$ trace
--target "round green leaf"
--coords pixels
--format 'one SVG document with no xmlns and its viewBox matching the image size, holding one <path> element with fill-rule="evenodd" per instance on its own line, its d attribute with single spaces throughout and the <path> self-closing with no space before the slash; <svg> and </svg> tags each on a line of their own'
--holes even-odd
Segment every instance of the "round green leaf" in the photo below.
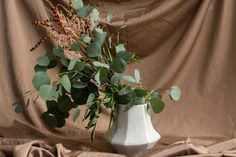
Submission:
<svg viewBox="0 0 236 157">
<path fill-rule="evenodd" d="M 77 10 L 78 10 L 82 8 L 83 8 L 84 4 L 83 6 L 83 0 L 73 0 L 72 6 Z"/>
<path fill-rule="evenodd" d="M 68 70 L 72 70 L 76 64 L 78 60 L 79 59 L 75 58 L 71 60 L 68 67 Z"/>
<path fill-rule="evenodd" d="M 72 87 L 75 88 L 81 89 L 87 87 L 88 85 L 88 83 L 80 82 L 76 82 L 72 84 Z"/>
<path fill-rule="evenodd" d="M 107 71 L 104 69 L 100 69 L 95 75 L 95 79 L 98 83 L 99 85 L 106 82 L 107 75 Z"/>
<path fill-rule="evenodd" d="M 138 69 L 135 69 L 134 72 L 135 79 L 137 83 L 139 83 L 141 78 L 140 75 L 140 73 Z"/>
<path fill-rule="evenodd" d="M 53 53 L 56 57 L 57 56 L 61 58 L 65 58 L 63 49 L 61 48 L 55 48 L 53 49 Z"/>
<path fill-rule="evenodd" d="M 57 124 L 56 127 L 59 128 L 63 127 L 65 124 L 65 119 L 62 115 L 58 114 L 55 115 L 55 116 L 57 120 Z"/>
<path fill-rule="evenodd" d="M 92 12 L 91 19 L 95 22 L 97 22 L 99 19 L 99 13 L 97 9 L 95 7 Z"/>
<path fill-rule="evenodd" d="M 152 90 L 151 93 L 151 97 L 155 97 L 159 99 L 161 98 L 160 95 L 156 90 Z"/>
<path fill-rule="evenodd" d="M 124 88 L 123 88 L 117 93 L 120 95 L 124 95 L 132 92 L 132 90 L 129 86 Z"/>
<path fill-rule="evenodd" d="M 97 42 L 102 46 L 104 43 L 105 39 L 107 35 L 107 33 L 103 31 L 103 30 L 99 28 L 95 28 L 93 31 L 93 35 L 95 39 L 96 43 Z"/>
<path fill-rule="evenodd" d="M 107 64 L 96 61 L 94 61 L 93 64 L 94 66 L 99 67 L 103 67 L 109 69 L 111 67 Z"/>
<path fill-rule="evenodd" d="M 39 90 L 40 86 L 47 84 L 50 84 L 50 79 L 47 74 L 47 73 L 40 71 L 41 72 L 36 72 L 34 78 L 33 76 L 32 82 L 35 88 L 35 89 Z"/>
<path fill-rule="evenodd" d="M 81 37 L 82 40 L 86 43 L 90 43 L 91 41 L 91 40 L 90 36 L 86 34 L 82 34 Z"/>
<path fill-rule="evenodd" d="M 17 104 L 15 107 L 15 112 L 18 113 L 23 113 L 23 109 L 24 110 L 22 106 Z"/>
<path fill-rule="evenodd" d="M 134 104 L 136 105 L 145 104 L 145 98 L 143 97 L 135 97 Z"/>
<path fill-rule="evenodd" d="M 111 80 L 110 80 L 113 85 L 117 86 L 119 81 L 120 81 L 123 75 L 124 74 L 119 74 L 115 73 L 111 78 Z"/>
<path fill-rule="evenodd" d="M 78 61 L 75 66 L 75 68 L 77 71 L 81 71 L 84 70 L 85 66 L 86 63 L 81 61 Z"/>
<path fill-rule="evenodd" d="M 48 67 L 37 65 L 35 65 L 34 69 L 35 73 L 38 72 L 42 71 L 40 72 L 46 72 L 47 68 Z"/>
<path fill-rule="evenodd" d="M 124 44 L 120 44 L 116 46 L 116 52 L 118 53 L 122 51 L 126 51 L 125 46 L 124 48 Z"/>
<path fill-rule="evenodd" d="M 69 64 L 67 59 L 65 58 L 61 58 L 60 61 L 62 64 L 63 65 L 66 67 L 68 67 Z"/>
<path fill-rule="evenodd" d="M 91 12 L 92 8 L 88 5 L 84 6 L 80 9 L 78 10 L 77 15 L 81 17 L 87 17 Z"/>
<path fill-rule="evenodd" d="M 74 123 L 79 116 L 80 114 L 80 110 L 81 109 L 77 108 L 74 113 L 73 117 L 73 121 Z"/>
<path fill-rule="evenodd" d="M 63 75 L 60 80 L 61 83 L 63 87 L 64 87 L 66 91 L 70 93 L 71 91 L 71 83 L 69 77 L 67 75 Z"/>
<path fill-rule="evenodd" d="M 107 15 L 107 21 L 110 22 L 111 21 L 113 17 L 113 13 L 111 12 L 110 11 Z"/>
<path fill-rule="evenodd" d="M 79 51 L 81 49 L 81 45 L 79 43 L 75 43 L 73 44 L 72 44 L 70 48 L 72 52 L 73 51 Z"/>
<path fill-rule="evenodd" d="M 116 57 L 122 59 L 126 62 L 128 62 L 130 59 L 132 55 L 127 51 L 121 51 L 119 52 L 118 52 Z"/>
<path fill-rule="evenodd" d="M 152 97 L 150 101 L 151 103 L 152 110 L 156 113 L 160 113 L 164 108 L 165 105 L 163 101 L 162 100 L 155 97 Z"/>
<path fill-rule="evenodd" d="M 48 66 L 49 64 L 49 58 L 46 56 L 41 56 L 37 58 L 37 64 L 41 66 Z"/>
<path fill-rule="evenodd" d="M 50 128 L 55 128 L 57 125 L 57 120 L 55 116 L 54 115 L 50 115 L 48 112 L 44 112 L 41 116 L 42 119 L 46 125 Z"/>
<path fill-rule="evenodd" d="M 98 42 L 94 42 L 90 44 L 87 48 L 87 55 L 90 57 L 96 57 L 100 55 L 101 53 L 101 46 Z"/>
<path fill-rule="evenodd" d="M 59 97 L 58 102 L 58 106 L 60 111 L 63 112 L 67 112 L 71 110 L 74 106 L 74 104 L 70 99 L 68 96 L 64 95 L 65 96 Z"/>
<path fill-rule="evenodd" d="M 131 83 L 135 83 L 136 81 L 133 77 L 128 75 L 124 75 L 123 77 L 122 75 L 122 79 Z"/>
<path fill-rule="evenodd" d="M 99 86 L 101 84 L 100 79 L 100 70 L 95 74 L 94 79 L 98 82 Z"/>
<path fill-rule="evenodd" d="M 111 64 L 111 69 L 115 71 L 117 73 L 123 73 L 125 69 L 126 65 L 126 63 L 123 59 L 115 58 Z"/>
<path fill-rule="evenodd" d="M 90 106 L 91 106 L 92 103 L 95 97 L 95 94 L 94 93 L 90 93 L 86 102 L 87 105 Z"/>
<path fill-rule="evenodd" d="M 57 63 L 57 60 L 56 59 L 52 59 L 51 61 L 50 59 L 50 62 L 48 66 L 47 65 L 47 69 L 50 69 L 56 67 Z"/>
<path fill-rule="evenodd" d="M 181 91 L 179 87 L 178 86 L 174 86 L 172 87 L 171 87 L 170 91 L 170 95 L 173 100 L 178 101 L 180 99 L 181 95 Z"/>
<path fill-rule="evenodd" d="M 145 97 L 147 95 L 147 91 L 144 89 L 135 89 L 134 91 L 136 96 L 139 97 Z"/>
<path fill-rule="evenodd" d="M 39 91 L 40 95 L 46 100 L 50 101 L 55 100 L 57 100 L 58 96 L 58 92 L 54 89 L 52 85 L 42 85 L 41 87 L 40 85 Z"/>
<path fill-rule="evenodd" d="M 57 108 L 57 102 L 55 101 L 46 101 L 46 103 L 47 109 L 49 113 L 54 113 Z"/>
</svg>

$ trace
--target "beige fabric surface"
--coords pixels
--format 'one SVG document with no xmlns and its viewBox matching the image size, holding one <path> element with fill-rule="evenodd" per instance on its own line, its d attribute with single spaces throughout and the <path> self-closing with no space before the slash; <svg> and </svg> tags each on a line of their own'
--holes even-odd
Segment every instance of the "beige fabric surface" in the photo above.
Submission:
<svg viewBox="0 0 236 157">
<path fill-rule="evenodd" d="M 236 146 L 235 140 L 231 141 L 236 135 L 236 107 L 235 103 L 236 75 L 236 0 L 230 0 L 112 0 L 99 0 L 94 3 L 105 12 L 113 11 L 115 15 L 114 20 L 109 25 L 112 30 L 118 29 L 121 25 L 126 24 L 126 28 L 121 31 L 121 40 L 127 45 L 128 49 L 134 51 L 141 57 L 142 64 L 134 64 L 129 66 L 127 72 L 131 73 L 137 66 L 141 71 L 144 84 L 151 88 L 166 87 L 175 84 L 181 87 L 183 95 L 179 102 L 173 103 L 168 101 L 164 111 L 158 115 L 153 115 L 153 125 L 163 137 L 161 141 L 154 149 L 142 152 L 136 156 L 175 156 L 199 154 L 210 153 L 214 156 L 236 156 L 233 150 Z M 52 130 L 47 129 L 38 117 L 45 109 L 44 102 L 40 97 L 34 104 L 35 94 L 22 100 L 22 105 L 26 106 L 29 98 L 29 106 L 25 108 L 24 114 L 15 114 L 12 103 L 19 98 L 23 97 L 23 93 L 33 89 L 31 82 L 34 73 L 33 68 L 37 56 L 46 53 L 46 45 L 41 46 L 34 52 L 28 51 L 46 32 L 31 25 L 32 20 L 44 19 L 48 18 L 46 3 L 42 0 L 0 0 L 0 106 L 1 110 L 0 119 L 0 134 L 6 142 L 10 137 L 10 145 L 2 141 L 1 146 L 2 154 L 31 157 L 33 153 L 48 153 L 48 156 L 59 156 L 56 152 L 64 156 L 112 156 L 104 152 L 114 152 L 111 146 L 105 141 L 104 136 L 107 126 L 108 116 L 105 110 L 98 126 L 98 134 L 95 142 L 91 142 L 89 132 L 83 129 L 84 124 L 80 120 L 74 123 L 69 119 L 65 128 Z M 178 141 L 185 141 L 188 137 L 196 140 L 170 145 Z M 47 48 L 51 48 L 49 43 Z M 224 143 L 219 142 L 229 140 Z M 212 147 L 214 151 L 209 151 Z"/>
</svg>

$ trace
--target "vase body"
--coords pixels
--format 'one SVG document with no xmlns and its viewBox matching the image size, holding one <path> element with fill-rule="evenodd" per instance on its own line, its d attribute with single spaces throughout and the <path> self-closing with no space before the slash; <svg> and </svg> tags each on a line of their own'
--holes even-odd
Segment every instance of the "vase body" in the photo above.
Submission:
<svg viewBox="0 0 236 157">
<path fill-rule="evenodd" d="M 140 105 L 136 105 L 131 108 L 127 111 L 126 112 L 124 111 L 125 105 L 118 105 L 116 117 L 115 118 L 112 126 L 109 132 L 108 137 L 109 142 L 111 143 L 117 152 L 128 155 L 133 155 L 137 153 L 139 151 L 152 148 L 157 142 L 160 138 L 159 134 L 153 127 L 149 113 L 147 111 L 147 104 L 142 104 Z"/>
</svg>

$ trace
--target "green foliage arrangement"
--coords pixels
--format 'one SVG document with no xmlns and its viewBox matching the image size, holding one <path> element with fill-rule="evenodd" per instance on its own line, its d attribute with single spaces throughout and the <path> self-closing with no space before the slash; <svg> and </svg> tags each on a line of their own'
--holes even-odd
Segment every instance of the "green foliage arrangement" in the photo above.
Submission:
<svg viewBox="0 0 236 157">
<path fill-rule="evenodd" d="M 115 33 L 111 34 L 102 20 L 109 22 L 112 20 L 113 14 L 108 12 L 105 19 L 103 14 L 99 12 L 95 5 L 85 5 L 82 0 L 69 1 L 71 5 L 68 7 L 58 4 L 54 6 L 51 2 L 47 0 L 52 14 L 52 19 L 43 21 L 34 21 L 33 24 L 41 26 L 47 30 L 49 34 L 38 43 L 32 50 L 33 50 L 43 42 L 50 38 L 56 41 L 57 46 L 44 55 L 37 58 L 37 63 L 34 68 L 35 74 L 32 81 L 33 85 L 41 97 L 46 101 L 47 111 L 40 116 L 47 126 L 51 128 L 59 128 L 65 126 L 65 119 L 69 117 L 69 111 L 75 109 L 73 116 L 73 122 L 80 116 L 81 105 L 86 105 L 86 112 L 83 119 L 88 121 L 86 129 L 92 129 L 90 138 L 95 139 L 95 130 L 98 119 L 103 109 L 110 110 L 110 128 L 115 116 L 117 105 L 121 104 L 126 106 L 125 110 L 129 110 L 133 106 L 147 103 L 149 107 L 156 113 L 160 113 L 163 109 L 165 105 L 160 94 L 164 91 L 168 93 L 171 98 L 176 101 L 180 99 L 180 90 L 176 85 L 167 89 L 149 90 L 142 84 L 139 70 L 135 69 L 133 76 L 124 74 L 125 68 L 129 63 L 139 61 L 136 54 L 127 50 L 124 44 L 120 43 Z M 57 75 L 51 78 L 46 71 L 53 68 L 59 69 Z M 16 112 L 21 112 L 20 106 L 16 106 Z"/>
</svg>

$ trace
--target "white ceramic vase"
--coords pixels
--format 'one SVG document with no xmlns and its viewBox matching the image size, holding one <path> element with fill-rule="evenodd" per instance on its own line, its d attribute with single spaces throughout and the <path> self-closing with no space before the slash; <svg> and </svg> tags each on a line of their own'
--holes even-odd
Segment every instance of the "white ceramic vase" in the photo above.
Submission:
<svg viewBox="0 0 236 157">
<path fill-rule="evenodd" d="M 118 105 L 117 114 L 116 116 L 113 124 L 108 135 L 108 139 L 118 153 L 125 154 L 130 156 L 135 154 L 139 151 L 152 148 L 157 142 L 160 138 L 159 134 L 153 127 L 149 113 L 147 111 L 147 104 L 142 104 L 140 105 L 136 105 L 131 108 L 127 111 L 125 113 L 124 109 L 125 105 Z"/>
</svg>

